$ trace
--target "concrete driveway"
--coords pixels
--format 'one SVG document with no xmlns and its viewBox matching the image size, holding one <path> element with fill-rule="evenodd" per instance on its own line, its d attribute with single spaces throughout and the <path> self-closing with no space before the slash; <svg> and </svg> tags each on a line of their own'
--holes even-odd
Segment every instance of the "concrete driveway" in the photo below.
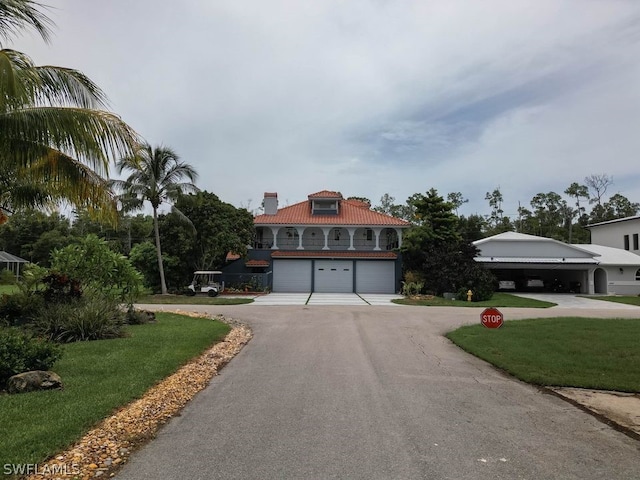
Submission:
<svg viewBox="0 0 640 480">
<path fill-rule="evenodd" d="M 507 376 L 450 343 L 442 334 L 460 325 L 479 322 L 480 308 L 373 307 L 365 305 L 315 308 L 310 306 L 258 308 L 246 306 L 193 306 L 193 310 L 222 313 L 253 326 L 255 338 L 183 411 L 159 432 L 158 436 L 134 456 L 117 477 L 123 479 L 322 479 L 331 478 L 376 479 L 633 479 L 640 478 L 640 443 L 615 430 L 560 399 Z M 558 316 L 558 309 L 503 309 L 506 319 Z M 589 310 L 589 316 L 638 316 L 634 310 Z"/>
<path fill-rule="evenodd" d="M 270 293 L 272 294 L 259 296 L 255 297 L 252 305 L 261 306 L 270 305 L 268 306 L 301 305 L 388 305 L 395 306 L 391 302 L 392 299 L 404 298 L 400 295 L 380 294 L 329 293 Z"/>
</svg>

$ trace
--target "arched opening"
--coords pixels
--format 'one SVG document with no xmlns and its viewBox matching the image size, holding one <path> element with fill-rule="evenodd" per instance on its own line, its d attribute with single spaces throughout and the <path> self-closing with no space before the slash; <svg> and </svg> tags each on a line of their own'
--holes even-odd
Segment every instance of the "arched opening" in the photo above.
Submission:
<svg viewBox="0 0 640 480">
<path fill-rule="evenodd" d="M 604 294 L 608 293 L 607 288 L 607 275 L 605 270 L 601 268 L 597 268 L 594 273 L 595 293 L 600 294 Z"/>
</svg>

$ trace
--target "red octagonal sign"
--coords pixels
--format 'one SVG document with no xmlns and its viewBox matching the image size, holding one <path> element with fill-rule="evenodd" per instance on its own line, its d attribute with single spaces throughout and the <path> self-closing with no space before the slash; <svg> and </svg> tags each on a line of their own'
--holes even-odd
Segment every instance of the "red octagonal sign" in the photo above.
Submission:
<svg viewBox="0 0 640 480">
<path fill-rule="evenodd" d="M 502 313 L 496 308 L 491 307 L 484 310 L 481 314 L 481 322 L 485 327 L 490 328 L 500 328 L 503 324 L 504 318 Z"/>
</svg>

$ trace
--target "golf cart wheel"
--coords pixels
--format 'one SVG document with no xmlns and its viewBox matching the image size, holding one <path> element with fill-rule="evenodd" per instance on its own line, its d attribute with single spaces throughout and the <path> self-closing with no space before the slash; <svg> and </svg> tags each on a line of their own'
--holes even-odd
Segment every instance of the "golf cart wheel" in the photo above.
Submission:
<svg viewBox="0 0 640 480">
<path fill-rule="evenodd" d="M 213 289 L 208 291 L 208 296 L 211 297 L 216 297 L 218 295 L 218 291 Z"/>
</svg>

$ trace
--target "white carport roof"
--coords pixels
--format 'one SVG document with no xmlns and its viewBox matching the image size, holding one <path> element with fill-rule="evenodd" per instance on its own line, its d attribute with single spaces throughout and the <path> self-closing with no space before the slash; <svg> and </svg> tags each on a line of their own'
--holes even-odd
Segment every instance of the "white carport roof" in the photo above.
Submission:
<svg viewBox="0 0 640 480">
<path fill-rule="evenodd" d="M 566 244 L 557 240 L 513 232 L 507 232 L 473 242 L 481 251 L 480 255 L 475 260 L 489 265 L 494 264 L 530 264 L 557 265 L 590 265 L 635 266 L 640 267 L 640 256 L 622 249 L 592 244 Z"/>
<path fill-rule="evenodd" d="M 584 249 L 593 252 L 597 259 L 600 265 L 631 266 L 636 266 L 640 267 L 640 255 L 622 249 L 599 245 L 591 244 L 586 245 L 578 245 Z"/>
<path fill-rule="evenodd" d="M 576 258 L 560 257 L 562 258 L 552 257 L 547 258 L 541 257 L 497 257 L 495 256 L 489 257 L 477 256 L 474 260 L 484 263 L 513 263 L 534 264 L 532 263 L 541 264 L 597 264 L 601 262 L 593 258 Z"/>
</svg>

